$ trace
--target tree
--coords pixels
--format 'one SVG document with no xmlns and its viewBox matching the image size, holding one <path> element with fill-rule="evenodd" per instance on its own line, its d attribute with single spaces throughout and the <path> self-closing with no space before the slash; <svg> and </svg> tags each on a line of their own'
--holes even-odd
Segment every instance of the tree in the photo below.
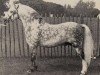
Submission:
<svg viewBox="0 0 100 75">
<path fill-rule="evenodd" d="M 42 0 L 21 0 L 21 4 L 22 3 L 31 7 L 38 11 L 40 14 L 46 14 L 44 13 L 49 14 L 49 13 L 56 14 L 60 14 L 65 12 L 65 10 L 67 9 L 62 6 L 61 5 L 50 2 L 46 2 Z"/>
<path fill-rule="evenodd" d="M 4 11 L 8 10 L 4 4 L 7 0 L 0 0 L 0 16 L 3 15 Z"/>
<path fill-rule="evenodd" d="M 95 2 L 92 1 L 84 2 L 81 0 L 80 0 L 75 7 L 74 10 L 78 12 L 77 13 L 83 16 L 89 16 L 87 17 L 94 16 L 93 12 L 94 13 L 95 13 L 99 12 L 97 10 L 95 11 L 94 12 L 95 8 L 94 9 L 95 5 Z"/>
</svg>

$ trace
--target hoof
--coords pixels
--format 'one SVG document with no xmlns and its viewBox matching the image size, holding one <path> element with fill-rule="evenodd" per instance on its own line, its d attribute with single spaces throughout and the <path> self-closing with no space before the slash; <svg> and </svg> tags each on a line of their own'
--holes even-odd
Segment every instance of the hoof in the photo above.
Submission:
<svg viewBox="0 0 100 75">
<path fill-rule="evenodd" d="M 36 72 L 38 67 L 38 66 L 33 66 L 33 68 Z"/>
<path fill-rule="evenodd" d="M 34 66 L 30 68 L 27 72 L 27 73 L 31 73 L 32 72 L 37 71 L 37 66 Z"/>
<path fill-rule="evenodd" d="M 28 70 L 27 73 L 30 74 L 31 72 L 31 70 Z"/>
</svg>

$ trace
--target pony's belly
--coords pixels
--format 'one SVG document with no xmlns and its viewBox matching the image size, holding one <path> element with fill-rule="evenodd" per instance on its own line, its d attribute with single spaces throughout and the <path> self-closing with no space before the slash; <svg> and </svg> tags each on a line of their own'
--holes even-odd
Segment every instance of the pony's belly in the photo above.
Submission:
<svg viewBox="0 0 100 75">
<path fill-rule="evenodd" d="M 41 46 L 49 47 L 56 46 L 63 44 L 65 42 L 60 43 L 62 42 L 44 42 L 39 45 Z"/>
<path fill-rule="evenodd" d="M 40 43 L 40 46 L 50 47 L 53 46 L 57 46 L 63 44 L 67 42 L 71 43 L 76 40 L 73 38 L 67 39 L 69 38 L 65 39 L 67 38 L 63 39 L 52 39 L 45 41 L 42 40 Z"/>
</svg>

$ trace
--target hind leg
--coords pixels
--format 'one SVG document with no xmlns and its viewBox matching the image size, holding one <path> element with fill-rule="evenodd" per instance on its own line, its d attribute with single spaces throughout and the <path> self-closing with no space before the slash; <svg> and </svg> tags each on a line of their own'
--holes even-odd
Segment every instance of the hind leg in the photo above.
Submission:
<svg viewBox="0 0 100 75">
<path fill-rule="evenodd" d="M 82 68 L 81 75 L 85 75 L 87 71 L 91 61 L 91 57 L 92 56 L 88 55 L 88 53 L 85 53 L 81 55 L 82 59 Z"/>
<path fill-rule="evenodd" d="M 76 51 L 79 56 L 81 57 L 82 61 L 82 70 L 80 75 L 85 75 L 85 74 L 87 70 L 87 64 L 85 60 L 84 59 L 84 53 L 79 50 L 79 48 L 75 48 Z"/>
<path fill-rule="evenodd" d="M 81 74 L 79 75 L 85 75 L 87 71 L 89 64 L 90 66 L 91 57 L 92 56 L 88 55 L 87 51 L 85 54 L 81 49 L 77 48 L 76 47 L 76 51 L 80 56 L 82 60 L 82 67 Z"/>
<path fill-rule="evenodd" d="M 82 60 L 82 67 L 81 74 L 79 75 L 85 75 L 87 71 L 88 66 L 86 61 L 83 59 Z"/>
</svg>

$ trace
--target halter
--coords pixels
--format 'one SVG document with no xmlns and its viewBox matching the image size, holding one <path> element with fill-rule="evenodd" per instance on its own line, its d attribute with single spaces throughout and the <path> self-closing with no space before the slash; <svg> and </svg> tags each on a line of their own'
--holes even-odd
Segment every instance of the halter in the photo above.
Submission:
<svg viewBox="0 0 100 75">
<path fill-rule="evenodd" d="M 14 3 L 14 8 L 15 8 L 17 12 L 15 14 L 13 11 L 12 14 L 8 19 L 9 20 L 11 20 L 11 17 L 15 15 L 16 14 L 17 14 L 18 18 L 19 19 L 20 19 L 19 16 L 18 12 L 19 4 L 17 8 L 16 9 L 16 5 Z"/>
</svg>

